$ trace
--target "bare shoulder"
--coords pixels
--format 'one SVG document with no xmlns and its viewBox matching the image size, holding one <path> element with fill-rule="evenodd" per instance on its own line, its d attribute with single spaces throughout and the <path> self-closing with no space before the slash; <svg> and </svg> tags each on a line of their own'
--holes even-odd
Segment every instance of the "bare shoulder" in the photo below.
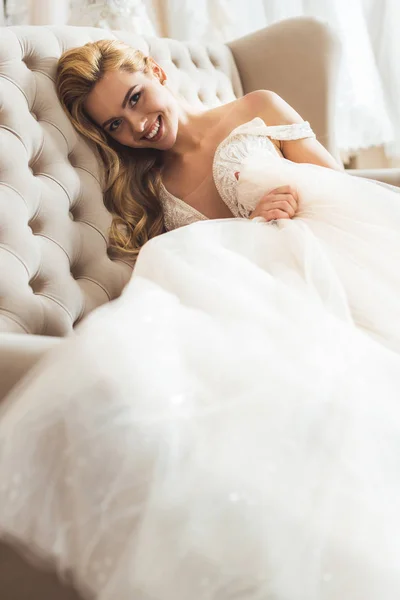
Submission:
<svg viewBox="0 0 400 600">
<path fill-rule="evenodd" d="M 251 120 L 256 117 L 262 118 L 267 125 L 277 125 L 297 123 L 304 121 L 300 115 L 282 98 L 275 92 L 268 90 L 257 90 L 247 94 L 244 96 L 224 105 L 209 110 L 208 113 L 212 113 L 217 124 L 220 120 L 225 118 L 234 127 L 243 123 Z"/>
<path fill-rule="evenodd" d="M 282 100 L 280 96 L 276 93 L 270 90 L 261 89 L 250 92 L 242 97 L 240 101 L 243 105 L 245 107 L 250 110 L 257 110 L 263 107 L 275 104 Z"/>
<path fill-rule="evenodd" d="M 296 123 L 302 123 L 304 120 L 286 101 L 277 94 L 271 91 L 265 90 L 258 90 L 248 94 L 241 99 L 243 110 L 248 111 L 248 118 L 251 119 L 257 116 L 261 117 L 267 125 L 288 125 Z M 314 164 L 342 171 L 342 167 L 317 140 L 311 137 L 307 137 L 296 140 L 279 141 L 273 140 L 278 146 L 283 156 L 293 162 Z"/>
<path fill-rule="evenodd" d="M 247 94 L 237 101 L 241 103 L 241 108 L 247 115 L 251 119 L 259 116 L 269 125 L 280 125 L 296 123 L 301 123 L 303 120 L 299 114 L 282 98 L 275 92 L 268 90 L 257 90 Z"/>
</svg>

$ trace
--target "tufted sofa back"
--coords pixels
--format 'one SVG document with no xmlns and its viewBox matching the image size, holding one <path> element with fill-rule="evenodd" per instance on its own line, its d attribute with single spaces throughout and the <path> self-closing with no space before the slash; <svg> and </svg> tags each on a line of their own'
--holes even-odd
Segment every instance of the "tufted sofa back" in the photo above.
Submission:
<svg viewBox="0 0 400 600">
<path fill-rule="evenodd" d="M 104 38 L 118 38 L 152 56 L 166 71 L 171 86 L 193 104 L 212 106 L 230 101 L 242 94 L 239 76 L 229 49 L 223 45 L 205 46 L 166 39 L 149 38 L 91 28 L 67 27 L 17 27 L 0 29 L 0 331 L 58 336 L 69 335 L 77 323 L 94 308 L 119 296 L 133 269 L 128 262 L 110 257 L 107 252 L 107 234 L 111 219 L 102 202 L 101 168 L 91 147 L 75 132 L 57 99 L 54 83 L 57 61 L 64 50 Z"/>
</svg>

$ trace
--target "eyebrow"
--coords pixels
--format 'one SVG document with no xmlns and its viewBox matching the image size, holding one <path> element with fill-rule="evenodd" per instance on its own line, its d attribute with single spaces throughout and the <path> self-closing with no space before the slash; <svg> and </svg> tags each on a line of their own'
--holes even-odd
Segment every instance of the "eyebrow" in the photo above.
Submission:
<svg viewBox="0 0 400 600">
<path fill-rule="evenodd" d="M 131 87 L 126 94 L 122 103 L 122 108 L 125 109 L 127 103 L 132 92 L 137 86 L 138 85 L 135 85 Z M 105 128 L 108 124 L 117 119 L 117 117 L 111 117 L 103 123 L 102 127 Z"/>
</svg>

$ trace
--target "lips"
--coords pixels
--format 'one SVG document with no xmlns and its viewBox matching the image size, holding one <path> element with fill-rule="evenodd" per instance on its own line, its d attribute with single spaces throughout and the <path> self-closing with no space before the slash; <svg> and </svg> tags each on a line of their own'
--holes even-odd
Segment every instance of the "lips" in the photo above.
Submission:
<svg viewBox="0 0 400 600">
<path fill-rule="evenodd" d="M 147 142 L 148 142 L 152 143 L 157 141 L 162 137 L 164 129 L 163 122 L 161 116 L 162 115 L 159 115 L 155 122 L 149 127 L 145 134 L 141 139 Z M 148 138 L 147 136 L 152 135 L 150 134 L 154 133 L 153 137 Z"/>
</svg>

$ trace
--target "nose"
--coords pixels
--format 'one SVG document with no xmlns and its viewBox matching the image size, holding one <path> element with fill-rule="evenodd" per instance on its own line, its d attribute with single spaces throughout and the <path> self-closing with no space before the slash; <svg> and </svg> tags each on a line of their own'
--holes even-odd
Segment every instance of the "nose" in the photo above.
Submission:
<svg viewBox="0 0 400 600">
<path fill-rule="evenodd" d="M 141 138 L 147 126 L 147 117 L 143 114 L 136 112 L 135 113 L 131 112 L 127 117 L 127 119 L 131 127 L 132 132 L 133 136 Z"/>
</svg>

